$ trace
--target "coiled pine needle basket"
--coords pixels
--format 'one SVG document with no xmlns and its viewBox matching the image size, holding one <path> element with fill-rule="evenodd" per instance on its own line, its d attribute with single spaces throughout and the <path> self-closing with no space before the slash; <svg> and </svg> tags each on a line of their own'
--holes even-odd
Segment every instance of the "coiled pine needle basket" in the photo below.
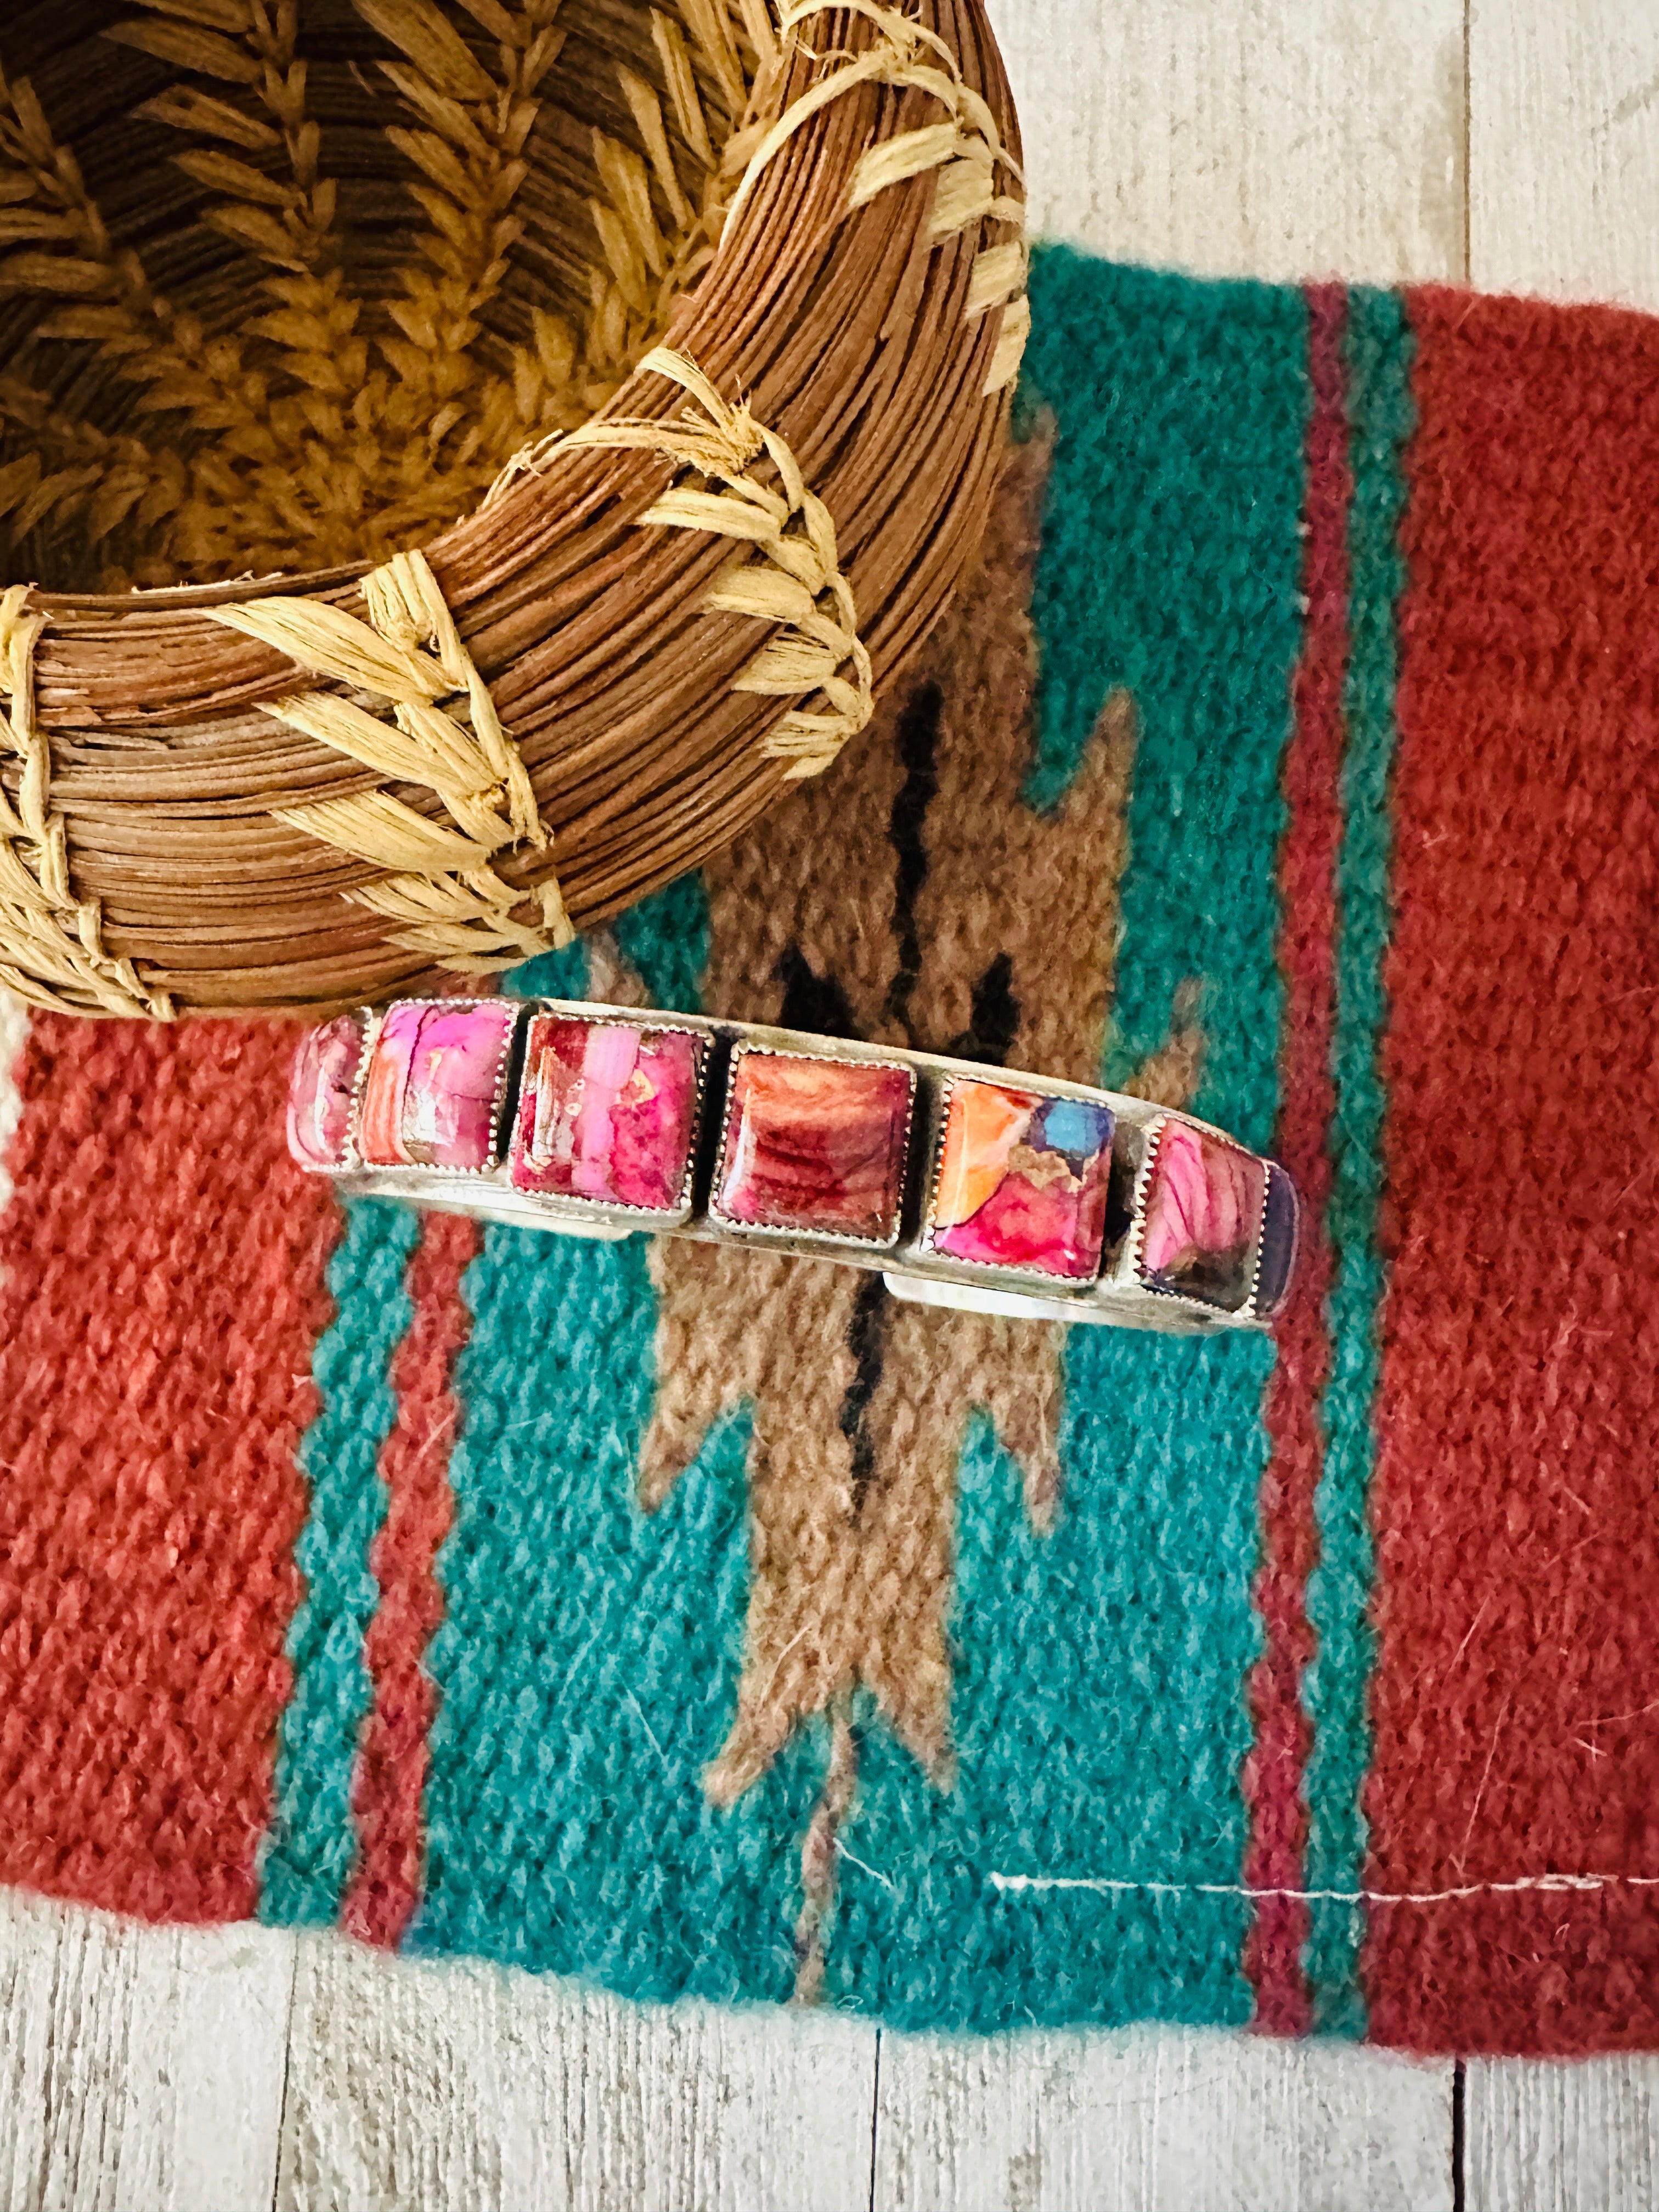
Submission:
<svg viewBox="0 0 1659 2212">
<path fill-rule="evenodd" d="M 690 867 L 734 836 L 790 781 L 827 765 L 945 606 L 977 543 L 1028 321 L 1017 125 L 981 0 L 27 0 L 0 22 L 0 525 L 10 536 L 0 632 L 0 982 L 57 1011 L 154 1016 L 371 1000 L 554 947 Z"/>
</svg>

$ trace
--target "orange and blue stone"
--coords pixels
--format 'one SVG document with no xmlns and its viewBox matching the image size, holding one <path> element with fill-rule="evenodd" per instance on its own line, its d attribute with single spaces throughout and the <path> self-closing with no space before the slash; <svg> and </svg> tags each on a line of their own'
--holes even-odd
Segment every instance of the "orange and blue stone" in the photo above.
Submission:
<svg viewBox="0 0 1659 2212">
<path fill-rule="evenodd" d="M 291 1157 L 303 1168 L 336 1171 L 348 1164 L 352 1100 L 362 1052 L 362 1028 L 357 1016 L 347 1015 L 310 1029 L 301 1039 L 292 1064 L 287 1113 L 287 1139 Z"/>
<path fill-rule="evenodd" d="M 510 1180 L 525 1191 L 661 1213 L 681 1212 L 695 1139 L 702 1039 L 694 1032 L 543 1014 L 532 1018 L 527 1036 L 525 1078 L 510 1157 Z"/>
<path fill-rule="evenodd" d="M 489 1002 L 401 1001 L 388 1008 L 374 1036 L 359 1113 L 358 1151 L 366 1165 L 418 1165 L 454 1170 L 489 1168 L 495 1158 L 501 1077 L 517 1008 L 500 1000 Z"/>
<path fill-rule="evenodd" d="M 1152 1289 L 1189 1297 L 1225 1311 L 1238 1311 L 1250 1298 L 1258 1236 L 1262 1226 L 1267 1192 L 1268 1164 L 1221 1139 L 1183 1123 L 1167 1121 L 1161 1129 L 1144 1192 L 1138 1273 Z M 1281 1296 L 1293 1250 L 1294 1200 L 1289 1218 L 1276 1226 L 1274 1261 Z"/>
<path fill-rule="evenodd" d="M 1103 1249 L 1114 1116 L 1104 1105 L 989 1082 L 961 1080 L 951 1085 L 927 1235 L 931 1248 L 953 1258 L 989 1267 L 1021 1268 L 1075 1281 L 1091 1280 L 1098 1273 Z"/>
<path fill-rule="evenodd" d="M 856 1063 L 740 1048 L 731 1064 L 725 1139 L 710 1212 L 719 1219 L 740 1225 L 887 1244 L 897 1237 L 915 1077 L 907 1067 L 883 1063 Z"/>
</svg>

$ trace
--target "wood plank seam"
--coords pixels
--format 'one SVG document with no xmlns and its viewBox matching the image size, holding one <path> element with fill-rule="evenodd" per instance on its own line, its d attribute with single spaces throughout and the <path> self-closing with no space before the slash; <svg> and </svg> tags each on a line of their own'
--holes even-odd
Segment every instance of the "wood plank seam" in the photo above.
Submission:
<svg viewBox="0 0 1659 2212">
<path fill-rule="evenodd" d="M 277 2212 L 281 2191 L 293 2063 L 295 2015 L 300 1966 L 300 1945 L 297 1936 L 291 1940 L 291 1956 L 283 2043 L 283 2071 L 269 2202 L 270 2212 Z"/>
<path fill-rule="evenodd" d="M 882 2042 L 883 2032 L 878 2023 L 876 2029 L 872 2062 L 870 2142 L 870 2157 L 867 2203 L 867 2212 L 877 2212 L 877 2179 L 880 2108 L 879 2100 Z"/>
</svg>

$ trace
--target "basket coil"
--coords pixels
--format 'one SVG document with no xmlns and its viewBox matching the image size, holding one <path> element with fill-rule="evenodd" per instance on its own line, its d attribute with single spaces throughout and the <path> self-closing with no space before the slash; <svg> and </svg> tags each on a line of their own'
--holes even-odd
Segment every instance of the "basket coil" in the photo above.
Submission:
<svg viewBox="0 0 1659 2212">
<path fill-rule="evenodd" d="M 853 738 L 948 601 L 977 544 L 1029 319 L 1018 132 L 981 0 L 799 0 L 781 15 L 753 0 L 132 0 L 100 5 L 53 0 L 0 32 L 0 507 L 14 536 L 0 619 L 0 982 L 55 1011 L 152 1016 L 374 1001 L 550 950 L 696 864 Z"/>
</svg>

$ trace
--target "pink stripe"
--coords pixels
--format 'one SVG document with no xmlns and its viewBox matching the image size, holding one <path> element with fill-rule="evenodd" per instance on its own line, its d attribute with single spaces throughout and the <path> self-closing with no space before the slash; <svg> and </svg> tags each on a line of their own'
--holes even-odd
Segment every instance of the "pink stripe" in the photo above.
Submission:
<svg viewBox="0 0 1659 2212">
<path fill-rule="evenodd" d="M 1344 397 L 1345 290 L 1332 284 L 1309 289 L 1309 366 L 1314 400 L 1308 435 L 1304 647 L 1294 684 L 1295 727 L 1284 766 L 1289 819 L 1280 857 L 1282 933 L 1279 956 L 1285 982 L 1281 1117 L 1274 1147 L 1304 1197 L 1305 1244 L 1299 1284 L 1277 1330 L 1279 1357 L 1263 1407 L 1272 1449 L 1260 1500 L 1263 1554 L 1255 1593 L 1265 1642 L 1249 1686 L 1257 1736 L 1242 1778 L 1252 1826 L 1243 1878 L 1250 1887 L 1302 1889 L 1308 1819 L 1301 1786 L 1311 1734 L 1301 1703 L 1301 1675 L 1313 1651 L 1304 1595 L 1316 1551 L 1315 1494 L 1322 1458 L 1317 1409 L 1331 1363 L 1325 1304 L 1332 1273 L 1323 1219 L 1332 1183 L 1328 1144 L 1333 1108 L 1334 957 L 1336 866 L 1341 830 L 1342 695 L 1348 653 L 1346 526 L 1352 494 Z M 1311 2000 L 1301 1956 L 1310 1927 L 1306 1903 L 1292 1897 L 1260 1899 L 1244 1962 L 1256 1994 L 1255 2026 L 1276 2035 L 1304 2034 L 1311 2025 Z"/>
</svg>

